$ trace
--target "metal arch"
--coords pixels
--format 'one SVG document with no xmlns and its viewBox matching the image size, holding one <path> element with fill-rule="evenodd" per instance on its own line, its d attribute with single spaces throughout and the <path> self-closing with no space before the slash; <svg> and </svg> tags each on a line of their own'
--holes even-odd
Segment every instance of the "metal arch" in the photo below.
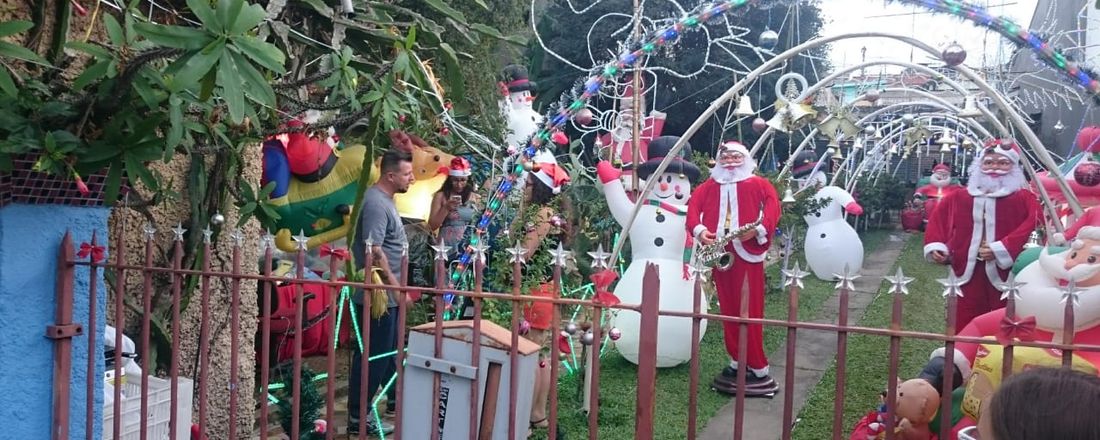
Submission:
<svg viewBox="0 0 1100 440">
<path fill-rule="evenodd" d="M 779 54 L 752 71 L 744 78 L 733 85 L 709 106 L 684 133 L 656 169 L 655 174 L 663 173 L 687 142 L 720 107 L 735 96 L 748 84 L 756 80 L 765 72 L 769 71 L 799 53 L 839 40 L 873 37 L 887 38 L 903 42 L 935 56 L 940 54 L 934 48 L 916 38 L 883 32 L 858 32 L 819 38 L 800 44 Z M 1056 169 L 1057 166 L 1038 138 L 1022 119 L 994 89 L 967 67 L 960 65 L 954 69 L 975 84 L 992 99 L 999 108 L 1008 114 L 1013 125 L 1023 133 L 1025 138 L 1036 152 L 1040 161 L 1049 169 Z M 615 262 L 628 236 L 634 220 L 656 181 L 651 179 L 646 184 L 639 196 L 627 224 L 623 225 L 623 234 L 612 253 L 611 265 Z M 1083 214 L 1080 204 L 1062 176 L 1055 177 L 1075 214 L 1079 216 Z"/>
</svg>

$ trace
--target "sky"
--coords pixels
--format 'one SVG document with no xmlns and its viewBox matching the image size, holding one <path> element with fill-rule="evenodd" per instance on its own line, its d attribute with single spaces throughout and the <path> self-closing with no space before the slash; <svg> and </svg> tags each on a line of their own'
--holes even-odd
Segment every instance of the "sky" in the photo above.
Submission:
<svg viewBox="0 0 1100 440">
<path fill-rule="evenodd" d="M 1006 61 L 1010 52 L 1001 49 L 1004 40 L 997 34 L 945 14 L 927 12 L 923 8 L 891 2 L 884 4 L 883 0 L 822 0 L 820 4 L 825 16 L 826 23 L 822 33 L 829 36 L 858 31 L 880 31 L 914 36 L 938 49 L 956 41 L 967 50 L 968 56 L 965 64 L 972 67 L 990 65 Z M 831 59 L 835 67 L 850 66 L 861 62 L 861 48 L 867 47 L 866 61 L 887 59 L 920 62 L 929 60 L 925 52 L 912 50 L 909 45 L 891 40 L 864 38 L 836 42 L 832 43 Z M 1038 0 L 976 0 L 980 4 L 987 4 L 995 16 L 1008 16 L 1024 26 L 1028 26 Z M 901 68 L 887 68 L 887 71 L 897 71 Z"/>
</svg>

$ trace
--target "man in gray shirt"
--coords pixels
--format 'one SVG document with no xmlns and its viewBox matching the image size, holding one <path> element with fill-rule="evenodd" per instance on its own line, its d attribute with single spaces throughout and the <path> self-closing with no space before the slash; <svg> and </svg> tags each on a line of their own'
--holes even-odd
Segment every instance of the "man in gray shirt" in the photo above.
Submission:
<svg viewBox="0 0 1100 440">
<path fill-rule="evenodd" d="M 372 264 L 383 271 L 383 282 L 393 288 L 388 290 L 387 312 L 378 318 L 369 318 L 370 331 L 369 346 L 370 356 L 392 353 L 396 348 L 398 320 L 398 301 L 411 301 L 410 297 L 400 290 L 402 270 L 401 264 L 404 248 L 408 243 L 402 222 L 394 203 L 394 194 L 407 192 L 414 179 L 411 156 L 404 152 L 389 150 L 382 156 L 380 167 L 381 175 L 377 183 L 366 191 L 360 212 L 358 238 L 351 247 L 356 262 L 361 265 L 366 263 L 366 240 L 371 242 Z M 349 377 L 348 409 L 350 434 L 358 434 L 360 417 L 367 417 L 367 432 L 371 434 L 389 434 L 393 429 L 392 425 L 384 423 L 376 425 L 374 416 L 360 407 L 362 352 L 353 349 L 352 365 Z M 396 371 L 395 357 L 391 355 L 370 362 L 366 393 L 368 402 L 372 402 L 379 387 L 388 381 Z M 364 293 L 360 291 L 352 297 L 357 306 L 363 305 Z M 356 313 L 361 329 L 364 317 Z M 370 279 L 369 267 L 365 275 Z"/>
</svg>

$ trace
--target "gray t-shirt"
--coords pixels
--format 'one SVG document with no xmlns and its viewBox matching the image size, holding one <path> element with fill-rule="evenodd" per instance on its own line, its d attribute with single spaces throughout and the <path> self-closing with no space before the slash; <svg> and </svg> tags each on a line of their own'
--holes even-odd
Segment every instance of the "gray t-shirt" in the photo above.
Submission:
<svg viewBox="0 0 1100 440">
<path fill-rule="evenodd" d="M 361 265 L 366 262 L 365 240 L 369 238 L 375 246 L 381 246 L 388 261 L 390 270 L 399 281 L 402 275 L 401 264 L 403 248 L 408 242 L 406 233 L 392 197 L 372 185 L 365 193 L 359 219 L 359 229 L 358 238 L 352 247 L 352 252 L 357 263 Z M 397 291 L 389 290 L 388 307 L 397 307 Z M 357 291 L 353 298 L 357 304 L 362 304 L 362 293 Z M 383 275 L 383 281 L 388 282 Z"/>
</svg>

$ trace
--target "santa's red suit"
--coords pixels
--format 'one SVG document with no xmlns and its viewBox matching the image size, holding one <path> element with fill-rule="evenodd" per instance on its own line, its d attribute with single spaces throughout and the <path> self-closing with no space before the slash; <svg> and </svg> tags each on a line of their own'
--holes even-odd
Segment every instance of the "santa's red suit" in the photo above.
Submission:
<svg viewBox="0 0 1100 440">
<path fill-rule="evenodd" d="M 994 285 L 1005 282 L 1009 271 L 1035 228 L 1040 208 L 1033 193 L 1026 189 L 1005 189 L 985 194 L 972 183 L 966 190 L 955 191 L 945 196 L 930 217 L 925 236 L 924 254 L 928 258 L 933 251 L 946 252 L 951 267 L 961 283 L 963 296 L 958 299 L 956 322 L 958 328 L 966 326 L 974 317 L 1004 306 L 1004 301 L 1000 299 L 1001 293 Z M 996 257 L 990 261 L 978 261 L 978 254 L 983 238 Z M 1000 152 L 1018 163 L 1018 151 Z M 980 154 L 975 160 L 975 165 L 982 159 Z M 975 172 L 982 172 L 975 166 Z"/>
<path fill-rule="evenodd" d="M 944 164 L 938 164 L 933 169 L 933 174 L 930 183 L 920 187 L 915 191 L 915 195 L 922 196 L 925 200 L 924 204 L 925 216 L 925 222 L 931 216 L 934 209 L 939 202 L 948 194 L 956 190 L 965 189 L 962 185 L 950 183 L 950 168 Z M 937 178 L 936 173 L 944 173 L 948 173 L 946 180 L 937 185 Z"/>
<path fill-rule="evenodd" d="M 760 225 L 756 227 L 756 237 L 746 240 L 735 239 L 725 248 L 734 258 L 729 270 L 716 269 L 713 273 L 721 314 L 728 316 L 738 316 L 741 308 L 742 286 L 749 285 L 747 317 L 763 318 L 765 289 L 764 266 L 765 255 L 771 245 L 771 238 L 781 214 L 780 204 L 776 191 L 767 179 L 751 174 L 755 166 L 745 146 L 736 142 L 728 142 L 719 147 L 740 152 L 747 158 L 740 168 L 740 177 L 721 182 L 711 176 L 693 191 L 688 207 L 686 228 L 696 239 L 705 231 L 714 232 L 720 241 L 726 234 L 725 225 L 728 212 L 731 232 L 762 217 Z M 746 362 L 751 370 L 759 376 L 767 375 L 768 363 L 763 346 L 763 330 L 760 324 L 748 324 L 747 346 L 747 360 L 738 360 L 739 324 L 724 322 L 724 337 L 728 355 L 736 362 Z"/>
</svg>

